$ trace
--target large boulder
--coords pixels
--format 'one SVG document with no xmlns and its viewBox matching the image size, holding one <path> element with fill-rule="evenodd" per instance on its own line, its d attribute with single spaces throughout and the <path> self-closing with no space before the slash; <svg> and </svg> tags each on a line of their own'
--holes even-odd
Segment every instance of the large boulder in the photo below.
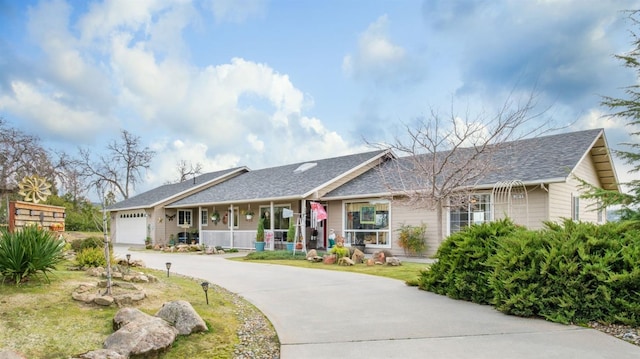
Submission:
<svg viewBox="0 0 640 359">
<path fill-rule="evenodd" d="M 163 319 L 156 317 L 144 318 L 127 323 L 107 338 L 104 343 L 104 348 L 115 351 L 127 357 L 137 357 L 154 358 L 167 351 L 171 346 L 175 340 L 178 334 L 178 330 Z"/>
<path fill-rule="evenodd" d="M 113 319 L 113 330 L 116 331 L 128 324 L 133 322 L 140 321 L 151 321 L 154 317 L 139 310 L 140 309 L 127 307 L 119 310 L 115 315 Z"/>
<path fill-rule="evenodd" d="M 181 335 L 188 335 L 197 332 L 207 331 L 208 329 L 204 321 L 193 308 L 189 302 L 182 300 L 178 301 L 166 302 L 161 309 L 156 313 L 156 317 L 162 318 L 164 320 L 175 326 Z"/>
</svg>

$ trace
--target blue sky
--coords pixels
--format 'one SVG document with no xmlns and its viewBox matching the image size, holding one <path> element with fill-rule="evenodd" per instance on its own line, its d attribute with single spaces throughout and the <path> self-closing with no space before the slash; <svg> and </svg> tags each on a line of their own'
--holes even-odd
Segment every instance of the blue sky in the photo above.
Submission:
<svg viewBox="0 0 640 359">
<path fill-rule="evenodd" d="M 176 163 L 180 160 L 203 163 L 205 171 L 244 165 L 254 169 L 368 150 L 363 141 L 388 142 L 408 123 L 431 112 L 492 113 L 511 96 L 518 99 L 535 92 L 545 120 L 572 125 L 564 131 L 604 127 L 610 146 L 629 141 L 625 121 L 603 118 L 608 111 L 600 105 L 601 95 L 622 96 L 621 88 L 636 83 L 636 77 L 612 56 L 630 49 L 630 23 L 621 11 L 640 8 L 638 0 L 458 0 L 392 1 L 388 0 L 266 1 L 255 0 L 159 1 L 22 1 L 0 0 L 0 115 L 13 126 L 41 138 L 45 147 L 75 153 L 79 145 L 99 151 L 123 129 L 141 137 L 143 143 L 157 152 L 145 182 L 137 187 L 138 193 L 177 178 Z M 628 180 L 627 168 L 617 162 L 618 178 Z"/>
</svg>

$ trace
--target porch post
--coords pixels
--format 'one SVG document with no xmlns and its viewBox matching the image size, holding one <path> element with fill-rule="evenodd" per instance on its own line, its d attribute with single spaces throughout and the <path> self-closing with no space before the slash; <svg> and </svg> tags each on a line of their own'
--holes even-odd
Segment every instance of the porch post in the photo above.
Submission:
<svg viewBox="0 0 640 359">
<path fill-rule="evenodd" d="M 229 225 L 230 243 L 230 247 L 234 249 L 234 206 L 232 203 L 229 208 L 230 209 L 229 222 L 228 220 Z"/>
</svg>

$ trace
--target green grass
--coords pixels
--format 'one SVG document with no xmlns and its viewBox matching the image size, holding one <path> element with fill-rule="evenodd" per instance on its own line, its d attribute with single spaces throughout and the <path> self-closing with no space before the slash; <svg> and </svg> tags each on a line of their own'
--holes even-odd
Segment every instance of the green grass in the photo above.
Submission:
<svg viewBox="0 0 640 359">
<path fill-rule="evenodd" d="M 118 309 L 116 306 L 107 308 L 84 304 L 71 299 L 71 293 L 81 282 L 95 282 L 97 278 L 89 277 L 83 272 L 70 271 L 61 266 L 49 276 L 51 284 L 41 281 L 32 281 L 18 286 L 0 283 L 0 348 L 14 349 L 29 358 L 64 358 L 101 348 L 104 341 L 112 332 L 112 320 Z M 188 300 L 209 326 L 209 332 L 181 337 L 175 342 L 173 348 L 162 358 L 230 358 L 233 354 L 234 346 L 239 342 L 236 333 L 239 328 L 237 297 L 231 293 L 214 285 L 209 290 L 209 305 L 206 305 L 204 294 L 200 285 L 196 280 L 175 275 L 168 278 L 161 271 L 141 270 L 152 273 L 158 277 L 160 283 L 150 284 L 142 284 L 149 297 L 136 307 L 153 316 L 160 308 L 164 302 L 175 300 Z M 242 310 L 257 310 L 245 301 Z"/>
<path fill-rule="evenodd" d="M 351 266 L 343 266 L 335 264 L 324 264 L 320 262 L 313 262 L 306 260 L 305 256 L 301 253 L 294 256 L 291 252 L 283 251 L 266 251 L 262 252 L 253 252 L 245 257 L 234 258 L 233 260 L 242 261 L 248 261 L 284 265 L 308 268 L 349 272 L 381 276 L 404 281 L 409 285 L 416 286 L 421 271 L 428 269 L 429 264 L 412 262 L 402 262 L 402 265 L 398 266 L 380 265 L 368 266 L 362 263 Z"/>
</svg>

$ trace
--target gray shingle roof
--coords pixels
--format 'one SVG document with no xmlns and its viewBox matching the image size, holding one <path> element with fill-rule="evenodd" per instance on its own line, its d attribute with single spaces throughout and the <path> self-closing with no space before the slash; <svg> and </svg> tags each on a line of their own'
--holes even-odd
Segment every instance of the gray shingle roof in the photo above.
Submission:
<svg viewBox="0 0 640 359">
<path fill-rule="evenodd" d="M 370 152 L 305 162 L 257 170 L 253 170 L 169 204 L 174 207 L 239 201 L 250 201 L 301 198 L 322 187 L 369 161 L 379 157 L 388 151 L 379 150 Z M 296 169 L 306 163 L 315 163 L 316 165 L 303 172 L 295 173 Z"/>
<path fill-rule="evenodd" d="M 196 188 L 205 186 L 210 182 L 223 177 L 237 171 L 241 171 L 244 167 L 235 168 L 207 173 L 203 174 L 191 179 L 186 180 L 182 182 L 171 184 L 167 184 L 142 193 L 119 202 L 109 207 L 108 210 L 118 210 L 138 208 L 148 208 L 158 203 L 168 200 L 177 195 Z"/>
<path fill-rule="evenodd" d="M 588 130 L 526 139 L 500 144 L 492 154 L 491 160 L 493 171 L 487 174 L 475 186 L 490 186 L 500 181 L 519 180 L 525 183 L 531 183 L 539 181 L 552 181 L 565 180 L 602 133 L 602 129 Z M 325 195 L 324 199 L 354 196 L 380 195 L 390 193 L 381 177 L 391 178 L 397 170 L 392 161 L 387 161 L 378 168 L 371 170 Z M 408 161 L 408 158 L 400 158 L 396 161 Z"/>
</svg>

